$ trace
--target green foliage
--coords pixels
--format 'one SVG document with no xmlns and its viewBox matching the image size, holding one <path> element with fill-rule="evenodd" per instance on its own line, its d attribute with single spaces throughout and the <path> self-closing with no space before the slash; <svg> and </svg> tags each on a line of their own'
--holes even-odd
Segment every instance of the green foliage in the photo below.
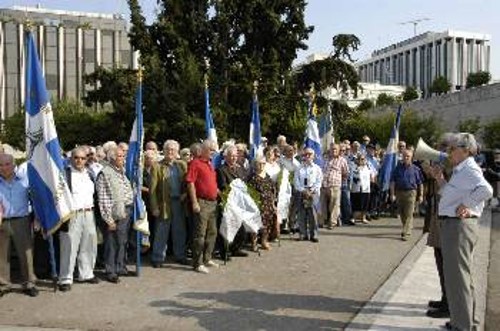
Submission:
<svg viewBox="0 0 500 331">
<path fill-rule="evenodd" d="M 485 71 L 480 71 L 475 73 L 471 73 L 467 76 L 466 87 L 467 88 L 475 87 L 485 85 L 489 83 L 491 79 L 491 75 L 489 72 Z"/>
<path fill-rule="evenodd" d="M 395 112 L 387 114 L 375 116 L 367 114 L 360 114 L 348 120 L 343 128 L 338 134 L 341 139 L 359 140 L 365 134 L 369 136 L 374 142 L 378 143 L 383 147 L 387 146 L 395 119 Z M 426 142 L 435 143 L 443 131 L 437 119 L 433 117 L 424 118 L 419 116 L 417 112 L 407 109 L 402 112 L 399 134 L 400 139 L 406 141 L 409 145 L 416 144 L 421 136 Z"/>
<path fill-rule="evenodd" d="M 429 89 L 430 92 L 439 95 L 444 94 L 449 92 L 451 87 L 451 83 L 445 78 L 447 77 L 439 76 L 434 79 Z"/>
<path fill-rule="evenodd" d="M 496 119 L 496 120 L 490 122 L 483 127 L 483 135 L 482 135 L 484 143 L 485 143 L 486 147 L 493 149 L 499 149 L 500 147 L 500 119 Z"/>
<path fill-rule="evenodd" d="M 365 99 L 358 105 L 357 110 L 360 111 L 368 111 L 374 108 L 374 102 L 370 99 Z"/>
<path fill-rule="evenodd" d="M 473 119 L 469 119 L 462 121 L 461 120 L 457 126 L 457 130 L 460 132 L 466 132 L 470 133 L 475 134 L 481 129 L 480 119 L 481 118 L 477 117 Z"/>
<path fill-rule="evenodd" d="M 377 107 L 390 106 L 394 105 L 396 101 L 396 99 L 391 95 L 384 93 L 382 93 L 378 95 L 376 102 Z"/>
<path fill-rule="evenodd" d="M 332 45 L 334 48 L 334 53 L 333 58 L 340 58 L 347 59 L 351 62 L 354 62 L 351 56 L 351 52 L 356 52 L 361 44 L 360 39 L 356 35 L 352 34 L 338 34 L 332 38 Z"/>
<path fill-rule="evenodd" d="M 109 140 L 128 141 L 132 124 L 131 122 L 126 123 L 119 120 L 116 113 L 112 112 L 94 112 L 90 109 L 75 102 L 65 100 L 54 104 L 53 111 L 56 127 L 61 146 L 65 150 L 69 150 L 78 145 L 87 144 L 97 145 Z M 0 135 L 0 140 L 11 145 L 16 148 L 23 150 L 25 149 L 25 113 L 21 111 L 3 121 L 3 129 Z"/>
<path fill-rule="evenodd" d="M 408 102 L 408 101 L 417 100 L 419 97 L 418 91 L 417 91 L 416 87 L 412 86 L 408 86 L 403 93 L 402 96 L 403 101 Z"/>
</svg>

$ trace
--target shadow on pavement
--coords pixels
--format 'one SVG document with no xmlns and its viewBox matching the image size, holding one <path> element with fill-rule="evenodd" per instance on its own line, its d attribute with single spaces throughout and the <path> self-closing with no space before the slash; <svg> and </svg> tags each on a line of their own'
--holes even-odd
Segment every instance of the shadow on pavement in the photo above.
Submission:
<svg viewBox="0 0 500 331">
<path fill-rule="evenodd" d="M 200 326 L 208 330 L 255 330 L 259 329 L 272 330 L 341 330 L 346 327 L 347 323 L 335 320 L 337 314 L 348 314 L 354 316 L 362 307 L 364 302 L 347 299 L 313 295 L 277 294 L 253 290 L 245 290 L 222 293 L 212 292 L 206 293 L 189 292 L 178 295 L 176 300 L 160 300 L 151 302 L 149 306 L 158 308 L 160 313 L 164 315 L 186 318 L 196 318 Z M 400 304 L 390 303 L 389 315 L 400 316 L 413 316 L 415 312 L 408 309 L 414 309 L 423 308 L 418 305 Z M 380 314 L 380 307 L 386 306 L 386 303 L 376 303 L 370 302 L 374 314 Z M 375 326 L 369 325 L 350 325 L 360 329 L 367 329 Z M 377 328 L 398 330 L 391 326 L 376 325 Z"/>
</svg>

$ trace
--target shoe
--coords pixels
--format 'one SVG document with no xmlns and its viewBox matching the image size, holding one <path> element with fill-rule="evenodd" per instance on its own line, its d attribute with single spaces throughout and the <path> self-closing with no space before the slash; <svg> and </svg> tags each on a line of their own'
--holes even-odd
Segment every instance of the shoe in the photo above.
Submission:
<svg viewBox="0 0 500 331">
<path fill-rule="evenodd" d="M 431 309 L 427 310 L 426 315 L 427 316 L 433 318 L 448 318 L 450 317 L 450 313 L 448 308 L 441 308 L 437 309 Z"/>
<path fill-rule="evenodd" d="M 35 287 L 31 287 L 29 288 L 25 288 L 23 291 L 25 294 L 31 297 L 37 297 L 39 294 L 39 292 L 37 288 Z"/>
<path fill-rule="evenodd" d="M 209 272 L 208 268 L 206 266 L 202 265 L 201 265 L 197 267 L 196 266 L 195 271 L 199 273 L 208 274 Z"/>
<path fill-rule="evenodd" d="M 116 284 L 120 282 L 120 280 L 118 276 L 118 275 L 111 274 L 106 277 L 108 278 L 106 278 L 108 282 Z"/>
<path fill-rule="evenodd" d="M 402 236 L 401 239 L 403 241 L 408 241 L 409 239 L 410 238 L 406 236 Z"/>
<path fill-rule="evenodd" d="M 265 242 L 261 244 L 261 248 L 264 250 L 268 250 L 267 251 L 271 250 L 271 247 L 268 242 Z"/>
<path fill-rule="evenodd" d="M 156 262 L 152 262 L 152 264 L 151 264 L 153 268 L 162 268 L 164 266 L 163 263 Z"/>
<path fill-rule="evenodd" d="M 94 277 L 82 281 L 83 283 L 92 284 L 98 284 L 100 281 L 100 279 L 94 276 Z"/>
<path fill-rule="evenodd" d="M 428 307 L 430 308 L 434 308 L 436 309 L 441 308 L 445 305 L 442 300 L 436 301 L 438 300 L 430 300 L 428 303 Z"/>
<path fill-rule="evenodd" d="M 361 222 L 364 224 L 370 224 L 370 221 L 366 219 L 362 219 Z"/>
<path fill-rule="evenodd" d="M 8 288 L 1 288 L 0 291 L 0 298 L 9 293 L 10 291 L 10 289 Z"/>
<path fill-rule="evenodd" d="M 448 330 L 453 330 L 453 327 L 450 321 L 448 321 L 447 323 L 446 321 L 444 328 Z"/>
<path fill-rule="evenodd" d="M 302 241 L 309 241 L 309 237 L 303 237 L 301 236 L 299 240 Z"/>
<path fill-rule="evenodd" d="M 220 267 L 218 266 L 220 265 L 212 260 L 210 260 L 206 262 L 205 265 L 207 267 L 211 267 L 216 268 Z"/>
<path fill-rule="evenodd" d="M 59 291 L 63 292 L 67 292 L 71 290 L 71 284 L 59 284 L 58 288 L 59 290 Z"/>
<path fill-rule="evenodd" d="M 248 255 L 249 254 L 241 250 L 239 250 L 237 251 L 231 252 L 231 255 L 235 257 L 247 257 Z"/>
<path fill-rule="evenodd" d="M 118 276 L 129 277 L 127 276 L 132 276 L 133 274 L 133 272 L 131 272 L 125 269 L 126 270 L 123 270 L 119 272 L 118 271 Z"/>
<path fill-rule="evenodd" d="M 311 242 L 316 243 L 320 242 L 319 241 L 319 239 L 315 237 L 313 237 L 312 239 L 311 237 Z"/>
</svg>

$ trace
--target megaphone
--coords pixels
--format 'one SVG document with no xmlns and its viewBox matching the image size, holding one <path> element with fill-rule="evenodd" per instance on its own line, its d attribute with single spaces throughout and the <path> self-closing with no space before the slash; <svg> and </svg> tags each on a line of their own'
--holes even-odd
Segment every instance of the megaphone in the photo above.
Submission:
<svg viewBox="0 0 500 331">
<path fill-rule="evenodd" d="M 414 154 L 414 158 L 418 160 L 425 161 L 425 160 L 437 162 L 441 163 L 442 162 L 446 160 L 448 156 L 447 153 L 441 152 L 437 150 L 433 149 L 433 148 L 426 144 L 422 138 L 420 138 L 417 144 Z"/>
</svg>

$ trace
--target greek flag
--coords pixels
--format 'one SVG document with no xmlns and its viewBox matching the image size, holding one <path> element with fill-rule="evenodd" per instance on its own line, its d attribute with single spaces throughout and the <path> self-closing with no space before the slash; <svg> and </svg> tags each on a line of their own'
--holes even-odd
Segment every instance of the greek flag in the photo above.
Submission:
<svg viewBox="0 0 500 331">
<path fill-rule="evenodd" d="M 382 191 L 388 191 L 391 179 L 391 175 L 397 164 L 397 156 L 398 148 L 400 119 L 402 110 L 401 104 L 399 107 L 394 125 L 392 129 L 390 138 L 379 174 L 379 181 Z"/>
<path fill-rule="evenodd" d="M 63 222 L 69 220 L 73 207 L 72 195 L 67 184 L 64 173 L 62 150 L 60 146 L 54 122 L 52 109 L 50 103 L 50 97 L 47 91 L 36 48 L 33 34 L 29 31 L 26 36 L 27 41 L 26 94 L 25 106 L 26 110 L 26 144 L 28 164 L 28 177 L 34 212 L 44 230 L 49 234 L 53 233 Z"/>
<path fill-rule="evenodd" d="M 215 127 L 212 114 L 210 107 L 209 95 L 209 91 L 208 87 L 205 87 L 205 126 L 207 138 L 217 142 L 217 136 Z"/>
<path fill-rule="evenodd" d="M 319 125 L 319 135 L 323 153 L 326 153 L 330 147 L 330 146 L 334 141 L 333 131 L 332 114 L 330 105 L 328 105 L 327 112 L 322 114 L 320 118 Z"/>
<path fill-rule="evenodd" d="M 131 182 L 134 193 L 134 204 L 132 220 L 134 224 L 134 228 L 144 234 L 149 235 L 149 234 L 145 204 L 142 198 L 141 191 L 143 184 L 143 142 L 144 138 L 143 125 L 142 100 L 142 86 L 141 77 L 139 77 L 139 85 L 136 92 L 135 101 L 136 118 L 134 122 L 130 138 L 128 151 L 126 161 L 126 173 L 127 177 Z"/>
<path fill-rule="evenodd" d="M 252 100 L 252 116 L 250 124 L 249 141 L 250 148 L 250 152 L 249 159 L 252 160 L 256 158 L 257 156 L 262 154 L 261 137 L 260 118 L 258 98 L 255 93 Z"/>
<path fill-rule="evenodd" d="M 321 141 L 319 133 L 318 124 L 315 117 L 316 109 L 315 103 L 314 103 L 312 98 L 309 99 L 308 116 L 308 120 L 306 126 L 305 139 L 304 148 L 310 148 L 314 150 L 315 154 L 315 158 L 314 162 L 321 167 L 323 164 L 322 152 L 321 145 Z"/>
</svg>

